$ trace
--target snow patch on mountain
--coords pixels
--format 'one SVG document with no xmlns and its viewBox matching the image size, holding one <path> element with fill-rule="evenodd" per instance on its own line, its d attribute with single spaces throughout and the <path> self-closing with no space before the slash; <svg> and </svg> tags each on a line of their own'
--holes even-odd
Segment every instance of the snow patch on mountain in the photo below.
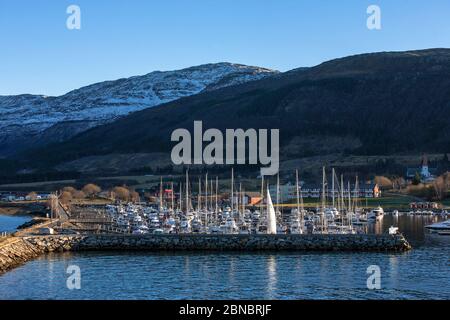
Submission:
<svg viewBox="0 0 450 320">
<path fill-rule="evenodd" d="M 36 142 L 44 131 L 57 124 L 61 126 L 63 122 L 72 122 L 71 129 L 74 121 L 85 122 L 82 126 L 84 130 L 100 124 L 104 124 L 127 114 L 202 92 L 240 84 L 250 81 L 258 80 L 279 73 L 273 70 L 237 64 L 225 63 L 216 63 L 197 66 L 180 70 L 163 72 L 157 71 L 144 75 L 97 83 L 74 90 L 62 96 L 52 97 L 40 95 L 32 95 L 0 96 L 0 156 L 3 149 L 15 149 L 21 140 L 31 138 Z M 70 132 L 63 137 L 71 137 Z"/>
</svg>

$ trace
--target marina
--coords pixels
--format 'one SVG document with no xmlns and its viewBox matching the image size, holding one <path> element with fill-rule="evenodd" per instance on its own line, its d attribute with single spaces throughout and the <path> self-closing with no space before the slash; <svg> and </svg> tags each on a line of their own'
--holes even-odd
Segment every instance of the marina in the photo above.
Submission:
<svg viewBox="0 0 450 320">
<path fill-rule="evenodd" d="M 320 252 L 195 252 L 89 251 L 81 251 L 45 254 L 0 276 L 0 294 L 7 299 L 239 299 L 450 299 L 450 291 L 446 285 L 450 280 L 448 265 L 448 253 L 450 249 L 450 238 L 425 232 L 424 226 L 438 221 L 440 217 L 400 215 L 396 217 L 387 213 L 380 223 L 368 225 L 368 234 L 383 234 L 393 225 L 400 228 L 411 243 L 414 249 L 407 252 Z M 81 290 L 68 290 L 66 286 L 67 275 L 66 270 L 69 265 L 77 265 L 82 270 Z M 366 286 L 368 265 L 380 265 L 381 275 L 381 290 L 369 290 Z M 13 285 L 16 290 L 9 290 Z"/>
<path fill-rule="evenodd" d="M 0 253 L 2 272 L 7 271 L 47 252 L 109 251 L 113 250 L 124 251 L 238 251 L 242 252 L 261 251 L 292 251 L 391 252 L 408 251 L 413 247 L 404 233 L 402 224 L 392 223 L 389 227 L 384 224 L 392 218 L 394 222 L 406 218 L 430 218 L 435 220 L 433 224 L 424 225 L 422 232 L 434 232 L 439 238 L 448 234 L 448 222 L 441 222 L 449 217 L 446 210 L 435 208 L 425 211 L 384 210 L 382 206 L 367 207 L 362 204 L 359 178 L 354 176 L 354 185 L 331 169 L 331 179 L 327 179 L 327 169 L 323 166 L 319 201 L 315 207 L 305 204 L 299 174 L 295 171 L 294 197 L 290 203 L 282 203 L 279 176 L 276 177 L 275 188 L 269 184 L 274 181 L 261 178 L 260 193 L 254 192 L 252 200 L 247 197 L 242 184 L 232 168 L 228 188 L 220 190 L 218 177 L 210 178 L 207 173 L 192 177 L 186 170 L 183 183 L 178 182 L 178 194 L 176 194 L 173 180 L 164 182 L 163 177 L 159 179 L 158 189 L 150 202 L 142 202 L 138 197 L 132 202 L 118 199 L 113 202 L 98 205 L 90 204 L 68 206 L 60 201 L 60 193 L 50 194 L 48 202 L 51 211 L 45 217 L 30 223 L 5 242 Z M 12 247 L 8 247 L 8 241 L 12 241 Z M 368 194 L 367 187 L 363 193 Z"/>
<path fill-rule="evenodd" d="M 205 174 L 204 187 L 202 194 L 202 176 L 198 178 L 197 202 L 193 202 L 188 171 L 186 171 L 184 194 L 180 185 L 180 195 L 176 204 L 172 181 L 170 196 L 170 206 L 163 197 L 163 187 L 162 176 L 159 185 L 159 200 L 156 207 L 150 204 L 118 202 L 101 206 L 69 208 L 59 201 L 57 192 L 49 198 L 50 213 L 47 219 L 42 219 L 18 231 L 4 241 L 0 249 L 0 272 L 6 272 L 47 252 L 124 250 L 161 251 L 345 251 L 381 251 L 390 252 L 411 250 L 411 246 L 400 232 L 398 227 L 391 226 L 382 234 L 368 234 L 368 225 L 381 223 L 385 214 L 382 208 L 378 207 L 367 212 L 358 208 L 358 201 L 349 196 L 347 204 L 342 192 L 343 181 L 336 194 L 334 181 L 335 173 L 333 169 L 332 198 L 332 207 L 328 206 L 327 201 L 325 167 L 323 173 L 321 206 L 311 210 L 304 206 L 298 174 L 296 170 L 296 206 L 289 210 L 282 210 L 279 205 L 278 191 L 274 205 L 269 188 L 261 178 L 261 200 L 250 208 L 245 205 L 241 183 L 237 193 L 235 187 L 234 172 L 232 168 L 229 201 L 222 201 L 219 206 L 218 178 L 215 179 L 215 190 L 211 181 Z M 279 179 L 277 179 L 277 191 L 279 188 Z"/>
<path fill-rule="evenodd" d="M 60 223 L 54 226 L 55 231 L 67 234 L 71 232 L 84 233 L 131 234 L 136 235 L 159 234 L 338 234 L 366 234 L 368 225 L 382 222 L 385 215 L 421 215 L 445 218 L 449 215 L 446 210 L 404 211 L 394 210 L 387 212 L 380 205 L 370 208 L 364 207 L 360 198 L 351 194 L 360 195 L 357 176 L 352 192 L 344 197 L 344 183 L 342 175 L 339 181 L 334 168 L 332 172 L 331 187 L 328 186 L 325 168 L 323 168 L 323 175 L 320 202 L 316 207 L 306 206 L 304 201 L 297 171 L 295 177 L 295 199 L 289 206 L 281 204 L 279 191 L 280 186 L 278 177 L 274 195 L 268 183 L 261 179 L 261 190 L 256 202 L 250 205 L 240 182 L 236 184 L 233 169 L 231 171 L 231 182 L 227 193 L 220 192 L 218 178 L 208 180 L 208 174 L 199 177 L 196 183 L 192 183 L 187 170 L 184 184 L 179 183 L 179 193 L 175 194 L 174 183 L 170 182 L 168 195 L 164 191 L 164 182 L 161 176 L 156 203 L 136 203 L 116 201 L 116 203 L 103 206 L 77 208 L 67 213 L 68 219 L 60 219 Z M 392 227 L 386 232 L 394 234 L 402 231 Z M 346 190 L 350 190 L 350 182 Z"/>
</svg>

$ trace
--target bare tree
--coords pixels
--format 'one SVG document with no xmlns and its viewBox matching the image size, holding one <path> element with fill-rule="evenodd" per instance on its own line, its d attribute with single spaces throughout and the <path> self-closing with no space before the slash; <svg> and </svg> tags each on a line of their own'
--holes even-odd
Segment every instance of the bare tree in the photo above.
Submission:
<svg viewBox="0 0 450 320">
<path fill-rule="evenodd" d="M 447 190 L 448 191 L 450 191 L 450 172 L 446 172 L 443 176 L 444 178 Z"/>
<path fill-rule="evenodd" d="M 394 179 L 393 180 L 393 188 L 398 190 L 402 190 L 402 187 L 406 186 L 406 182 L 404 178 L 402 177 L 398 177 Z"/>
<path fill-rule="evenodd" d="M 124 201 L 128 201 L 130 198 L 130 192 L 127 188 L 123 187 L 115 187 L 112 191 L 114 195 L 114 198 Z"/>
<path fill-rule="evenodd" d="M 62 191 L 62 192 L 66 192 L 64 191 L 68 192 L 73 195 L 76 191 L 77 193 L 77 189 L 73 188 L 75 187 L 69 186 L 67 186 L 63 188 Z"/>
<path fill-rule="evenodd" d="M 448 186 L 446 182 L 446 177 L 447 176 L 443 175 L 435 179 L 435 180 L 433 183 L 433 187 L 435 191 L 437 200 L 442 200 L 446 197 L 448 190 Z"/>
<path fill-rule="evenodd" d="M 101 188 L 100 187 L 96 185 L 91 183 L 92 184 L 88 184 L 83 187 L 82 190 L 86 196 L 91 197 L 95 196 L 96 195 L 101 192 Z"/>
<path fill-rule="evenodd" d="M 67 191 L 63 191 L 61 194 L 61 197 L 60 195 L 59 200 L 61 203 L 66 205 L 69 204 L 72 199 L 73 198 L 71 193 Z"/>
<path fill-rule="evenodd" d="M 380 187 L 384 189 L 388 189 L 393 187 L 393 182 L 388 178 L 384 176 L 376 176 L 374 180 L 374 182 L 380 186 Z"/>
<path fill-rule="evenodd" d="M 130 191 L 130 198 L 132 202 L 136 202 L 140 201 L 140 197 L 138 192 L 134 191 Z"/>
<path fill-rule="evenodd" d="M 36 192 L 30 192 L 26 197 L 27 200 L 31 200 L 33 201 L 37 200 L 37 196 Z"/>
<path fill-rule="evenodd" d="M 75 191 L 72 195 L 74 199 L 83 199 L 87 196 L 86 195 L 83 191 L 79 190 L 75 190 Z"/>
</svg>

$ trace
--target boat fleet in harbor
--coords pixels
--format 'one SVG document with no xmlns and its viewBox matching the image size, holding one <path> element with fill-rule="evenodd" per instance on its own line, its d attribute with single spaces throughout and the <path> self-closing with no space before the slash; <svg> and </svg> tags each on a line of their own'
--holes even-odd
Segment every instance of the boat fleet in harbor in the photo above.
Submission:
<svg viewBox="0 0 450 320">
<path fill-rule="evenodd" d="M 198 198 L 195 209 L 190 192 L 188 172 L 186 172 L 186 179 L 185 188 L 180 190 L 180 196 L 176 204 L 172 191 L 172 200 L 165 204 L 162 197 L 162 182 L 160 186 L 160 198 L 158 206 L 141 205 L 129 203 L 106 206 L 106 212 L 111 221 L 111 230 L 122 233 L 141 234 L 197 233 L 210 234 L 307 234 L 317 233 L 330 234 L 352 234 L 365 232 L 363 226 L 369 223 L 376 223 L 381 221 L 385 214 L 383 208 L 379 207 L 366 211 L 359 207 L 356 199 L 344 199 L 342 191 L 343 183 L 337 187 L 337 192 L 333 192 L 332 205 L 327 205 L 326 193 L 323 193 L 321 205 L 312 209 L 306 209 L 299 184 L 298 173 L 296 171 L 297 202 L 289 209 L 281 210 L 279 204 L 274 205 L 268 188 L 262 179 L 261 192 L 264 196 L 258 205 L 246 206 L 241 188 L 235 194 L 234 175 L 232 170 L 231 183 L 231 192 L 228 202 L 219 204 L 218 199 L 218 182 L 216 177 L 215 186 L 215 194 L 212 180 L 208 182 L 206 174 L 204 198 L 200 189 L 202 185 L 199 180 Z M 323 185 L 326 186 L 325 170 L 323 170 Z M 335 186 L 333 178 L 333 191 Z M 210 193 L 208 197 L 208 185 Z"/>
<path fill-rule="evenodd" d="M 271 208 L 266 211 L 244 209 L 244 210 L 233 210 L 228 206 L 217 211 L 203 210 L 191 210 L 187 212 L 165 208 L 158 209 L 150 206 L 143 206 L 129 203 L 125 205 L 107 205 L 106 211 L 112 222 L 112 229 L 118 232 L 137 234 L 186 233 L 197 233 L 244 234 L 258 234 L 277 233 L 281 234 L 290 233 L 296 234 L 309 233 L 356 233 L 356 225 L 344 215 L 344 216 L 333 210 L 328 210 L 324 213 L 304 210 L 299 214 L 296 209 L 283 213 L 274 210 L 274 218 L 271 223 Z"/>
</svg>

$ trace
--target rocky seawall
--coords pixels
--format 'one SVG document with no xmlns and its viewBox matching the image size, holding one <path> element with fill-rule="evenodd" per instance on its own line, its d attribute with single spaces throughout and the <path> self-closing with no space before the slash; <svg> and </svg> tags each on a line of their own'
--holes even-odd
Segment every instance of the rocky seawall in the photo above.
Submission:
<svg viewBox="0 0 450 320">
<path fill-rule="evenodd" d="M 402 235 L 287 235 L 218 235 L 174 234 L 172 235 L 86 235 L 64 236 L 39 236 L 25 237 L 26 241 L 46 251 L 65 250 L 153 250 L 157 251 L 164 250 L 183 250 L 242 251 L 276 250 L 327 251 L 404 251 L 410 249 L 410 245 Z"/>
<path fill-rule="evenodd" d="M 0 242 L 0 274 L 9 270 L 17 266 L 35 258 L 41 254 L 45 252 L 42 247 L 36 246 L 32 244 L 21 238 L 13 237 L 4 241 Z"/>
<path fill-rule="evenodd" d="M 45 252 L 64 251 L 87 251 L 120 250 L 176 251 L 307 251 L 373 251 L 398 252 L 408 250 L 412 248 L 402 235 L 323 235 L 318 234 L 310 235 L 202 235 L 188 234 L 154 235 L 99 235 L 59 235 L 14 237 L 0 245 L 0 274 Z"/>
</svg>

